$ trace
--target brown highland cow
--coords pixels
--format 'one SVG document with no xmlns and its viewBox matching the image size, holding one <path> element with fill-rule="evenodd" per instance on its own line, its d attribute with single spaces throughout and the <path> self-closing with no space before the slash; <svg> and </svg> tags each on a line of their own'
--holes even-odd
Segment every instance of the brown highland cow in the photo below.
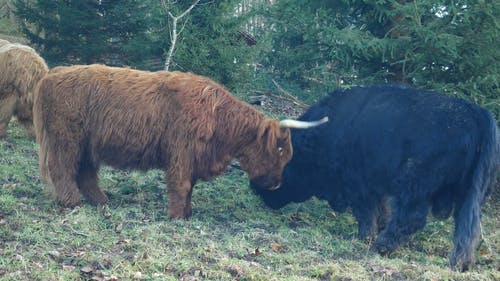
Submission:
<svg viewBox="0 0 500 281">
<path fill-rule="evenodd" d="M 10 42 L 6 40 L 0 39 L 0 47 L 7 44 L 10 44 Z"/>
<path fill-rule="evenodd" d="M 41 80 L 34 104 L 35 127 L 40 148 L 40 169 L 43 177 L 53 185 L 57 199 L 62 205 L 71 207 L 80 203 L 80 192 L 92 204 L 105 204 L 109 199 L 98 186 L 97 173 L 101 163 L 120 168 L 130 168 L 144 170 L 155 168 L 164 169 L 168 183 L 168 217 L 173 218 L 188 218 L 191 214 L 191 200 L 192 188 L 198 179 L 206 180 L 222 173 L 232 159 L 237 158 L 248 175 L 252 185 L 260 188 L 273 189 L 279 186 L 283 167 L 293 157 L 289 129 L 280 125 L 278 121 L 269 119 L 249 105 L 234 98 L 226 89 L 207 78 L 190 73 L 170 72 L 149 72 L 96 65 L 61 67 Z M 290 127 L 290 120 L 282 120 L 284 125 Z M 320 121 L 308 125 L 318 125 Z"/>
<path fill-rule="evenodd" d="M 33 105 L 33 94 L 34 88 L 40 79 L 48 72 L 48 68 L 44 60 L 31 48 L 25 45 L 10 43 L 4 40 L 0 40 L 0 138 L 6 137 L 7 127 L 12 116 L 16 116 L 19 122 L 25 129 L 30 137 L 34 138 L 33 119 L 32 109 Z"/>
</svg>

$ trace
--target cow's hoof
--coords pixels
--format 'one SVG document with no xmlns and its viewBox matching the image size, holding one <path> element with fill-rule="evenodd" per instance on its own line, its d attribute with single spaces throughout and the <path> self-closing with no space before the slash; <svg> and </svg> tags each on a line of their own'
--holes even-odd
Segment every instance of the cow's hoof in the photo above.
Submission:
<svg viewBox="0 0 500 281">
<path fill-rule="evenodd" d="M 183 212 L 177 213 L 179 212 L 171 212 L 169 211 L 167 215 L 169 219 L 174 220 L 186 220 L 190 217 Z"/>
<path fill-rule="evenodd" d="M 393 250 L 393 249 L 387 245 L 386 244 L 378 243 L 377 242 L 373 245 L 372 250 L 373 250 L 377 252 L 381 255 L 383 256 L 387 256 L 394 251 Z"/>
<path fill-rule="evenodd" d="M 461 272 L 469 271 L 471 269 L 474 262 L 470 260 L 466 260 L 456 259 L 452 257 L 451 259 L 450 257 L 450 268 L 453 270 Z"/>
<path fill-rule="evenodd" d="M 98 206 L 107 204 L 109 200 L 106 194 L 102 193 L 98 194 L 93 195 L 95 196 L 89 197 L 87 199 L 90 204 Z"/>
<path fill-rule="evenodd" d="M 362 227 L 358 228 L 358 239 L 362 241 L 369 242 L 371 243 L 375 239 L 376 235 L 374 229 L 371 227 Z"/>
<path fill-rule="evenodd" d="M 78 195 L 78 197 L 66 199 L 64 200 L 59 199 L 58 201 L 59 205 L 60 205 L 64 208 L 74 208 L 81 205 L 81 199 Z"/>
</svg>

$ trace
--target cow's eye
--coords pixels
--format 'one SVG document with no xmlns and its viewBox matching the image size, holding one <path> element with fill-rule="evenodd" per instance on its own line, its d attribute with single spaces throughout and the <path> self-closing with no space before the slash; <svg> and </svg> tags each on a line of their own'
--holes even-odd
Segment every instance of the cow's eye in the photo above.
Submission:
<svg viewBox="0 0 500 281">
<path fill-rule="evenodd" d="M 278 151 L 280 156 L 284 155 L 283 154 L 283 148 L 282 147 L 278 147 Z"/>
</svg>

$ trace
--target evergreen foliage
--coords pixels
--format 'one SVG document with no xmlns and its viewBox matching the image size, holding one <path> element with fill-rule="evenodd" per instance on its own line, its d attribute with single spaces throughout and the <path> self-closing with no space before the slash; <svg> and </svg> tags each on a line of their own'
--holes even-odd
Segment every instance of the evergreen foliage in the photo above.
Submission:
<svg viewBox="0 0 500 281">
<path fill-rule="evenodd" d="M 223 84 L 232 89 L 239 88 L 250 82 L 254 71 L 254 63 L 257 59 L 259 46 L 247 44 L 240 34 L 250 14 L 237 16 L 235 13 L 239 0 L 209 1 L 200 2 L 190 13 L 189 20 L 181 34 L 181 42 L 177 45 L 174 55 L 172 70 L 190 71 L 207 76 Z M 181 13 L 188 7 L 191 1 L 186 1 L 185 7 L 179 4 L 177 12 L 173 12 L 174 16 Z M 169 44 L 169 37 L 165 34 L 166 41 L 165 45 Z"/>
<path fill-rule="evenodd" d="M 303 90 L 312 90 L 318 92 L 324 92 L 336 87 L 379 82 L 389 82 L 406 83 L 423 88 L 430 88 L 455 95 L 464 96 L 488 107 L 498 116 L 500 112 L 499 87 L 500 69 L 499 65 L 500 49 L 492 46 L 499 46 L 500 5 L 498 1 L 488 0 L 430 1 L 388 0 L 384 1 L 362 0 L 315 1 L 313 5 L 306 0 L 294 0 L 292 1 L 279 1 L 271 7 L 267 16 L 273 42 L 273 51 L 269 56 L 267 66 L 274 70 L 273 74 L 289 82 L 291 81 Z"/>
<path fill-rule="evenodd" d="M 202 0 L 189 14 L 178 23 L 181 30 L 175 50 L 171 70 L 190 71 L 210 77 L 233 90 L 251 87 L 268 90 L 274 88 L 271 82 L 273 78 L 307 102 L 311 102 L 335 88 L 362 84 L 385 83 L 406 83 L 416 87 L 432 89 L 470 99 L 492 110 L 498 118 L 500 111 L 499 83 L 500 77 L 500 2 L 492 0 L 421 0 L 286 0 L 267 1 L 259 0 Z M 142 69 L 160 70 L 170 45 L 170 20 L 159 0 L 99 0 L 85 1 L 63 0 L 14 0 L 24 34 L 41 52 L 51 65 L 96 62 L 131 66 Z M 169 8 L 173 15 L 179 15 L 191 5 L 194 1 L 170 1 Z M 241 37 L 241 31 L 251 31 L 255 40 L 251 45 Z M 244 6 L 244 14 L 236 11 Z M 255 7 L 262 7 L 257 15 Z"/>
<path fill-rule="evenodd" d="M 63 64 L 86 64 L 99 62 L 114 65 L 128 64 L 132 65 L 147 56 L 161 51 L 154 42 L 154 37 L 149 35 L 151 16 L 149 12 L 151 1 L 133 0 L 74 1 L 58 0 L 16 0 L 16 15 L 21 19 L 20 23 L 24 34 L 32 43 L 40 47 L 42 56 L 52 65 Z"/>
<path fill-rule="evenodd" d="M 160 70 L 167 50 L 170 46 L 170 19 L 164 10 L 159 0 L 108 0 L 96 1 L 36 0 L 16 0 L 17 16 L 22 19 L 21 23 L 24 34 L 31 42 L 39 47 L 42 55 L 51 65 L 103 63 L 110 65 L 127 65 L 141 69 Z M 248 19 L 248 15 L 235 15 L 236 8 L 240 1 L 236 0 L 213 1 L 203 0 L 188 15 L 179 22 L 179 36 L 170 70 L 190 71 L 207 76 L 231 88 L 235 88 L 250 82 L 254 69 L 258 47 L 248 45 L 239 35 Z M 191 5 L 192 1 L 169 2 L 169 10 L 174 16 L 182 13 Z"/>
</svg>

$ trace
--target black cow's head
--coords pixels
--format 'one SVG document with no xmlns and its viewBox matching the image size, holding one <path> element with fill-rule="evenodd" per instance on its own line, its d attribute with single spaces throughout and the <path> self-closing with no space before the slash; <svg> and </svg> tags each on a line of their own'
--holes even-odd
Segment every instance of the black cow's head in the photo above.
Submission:
<svg viewBox="0 0 500 281">
<path fill-rule="evenodd" d="M 267 190 L 253 187 L 254 192 L 260 196 L 266 205 L 274 209 L 278 209 L 292 202 L 303 202 L 315 195 L 315 186 L 311 186 L 305 181 L 310 177 L 301 174 L 301 171 L 296 169 L 292 160 L 285 168 L 283 175 L 283 180 L 280 188 L 276 190 Z"/>
</svg>

